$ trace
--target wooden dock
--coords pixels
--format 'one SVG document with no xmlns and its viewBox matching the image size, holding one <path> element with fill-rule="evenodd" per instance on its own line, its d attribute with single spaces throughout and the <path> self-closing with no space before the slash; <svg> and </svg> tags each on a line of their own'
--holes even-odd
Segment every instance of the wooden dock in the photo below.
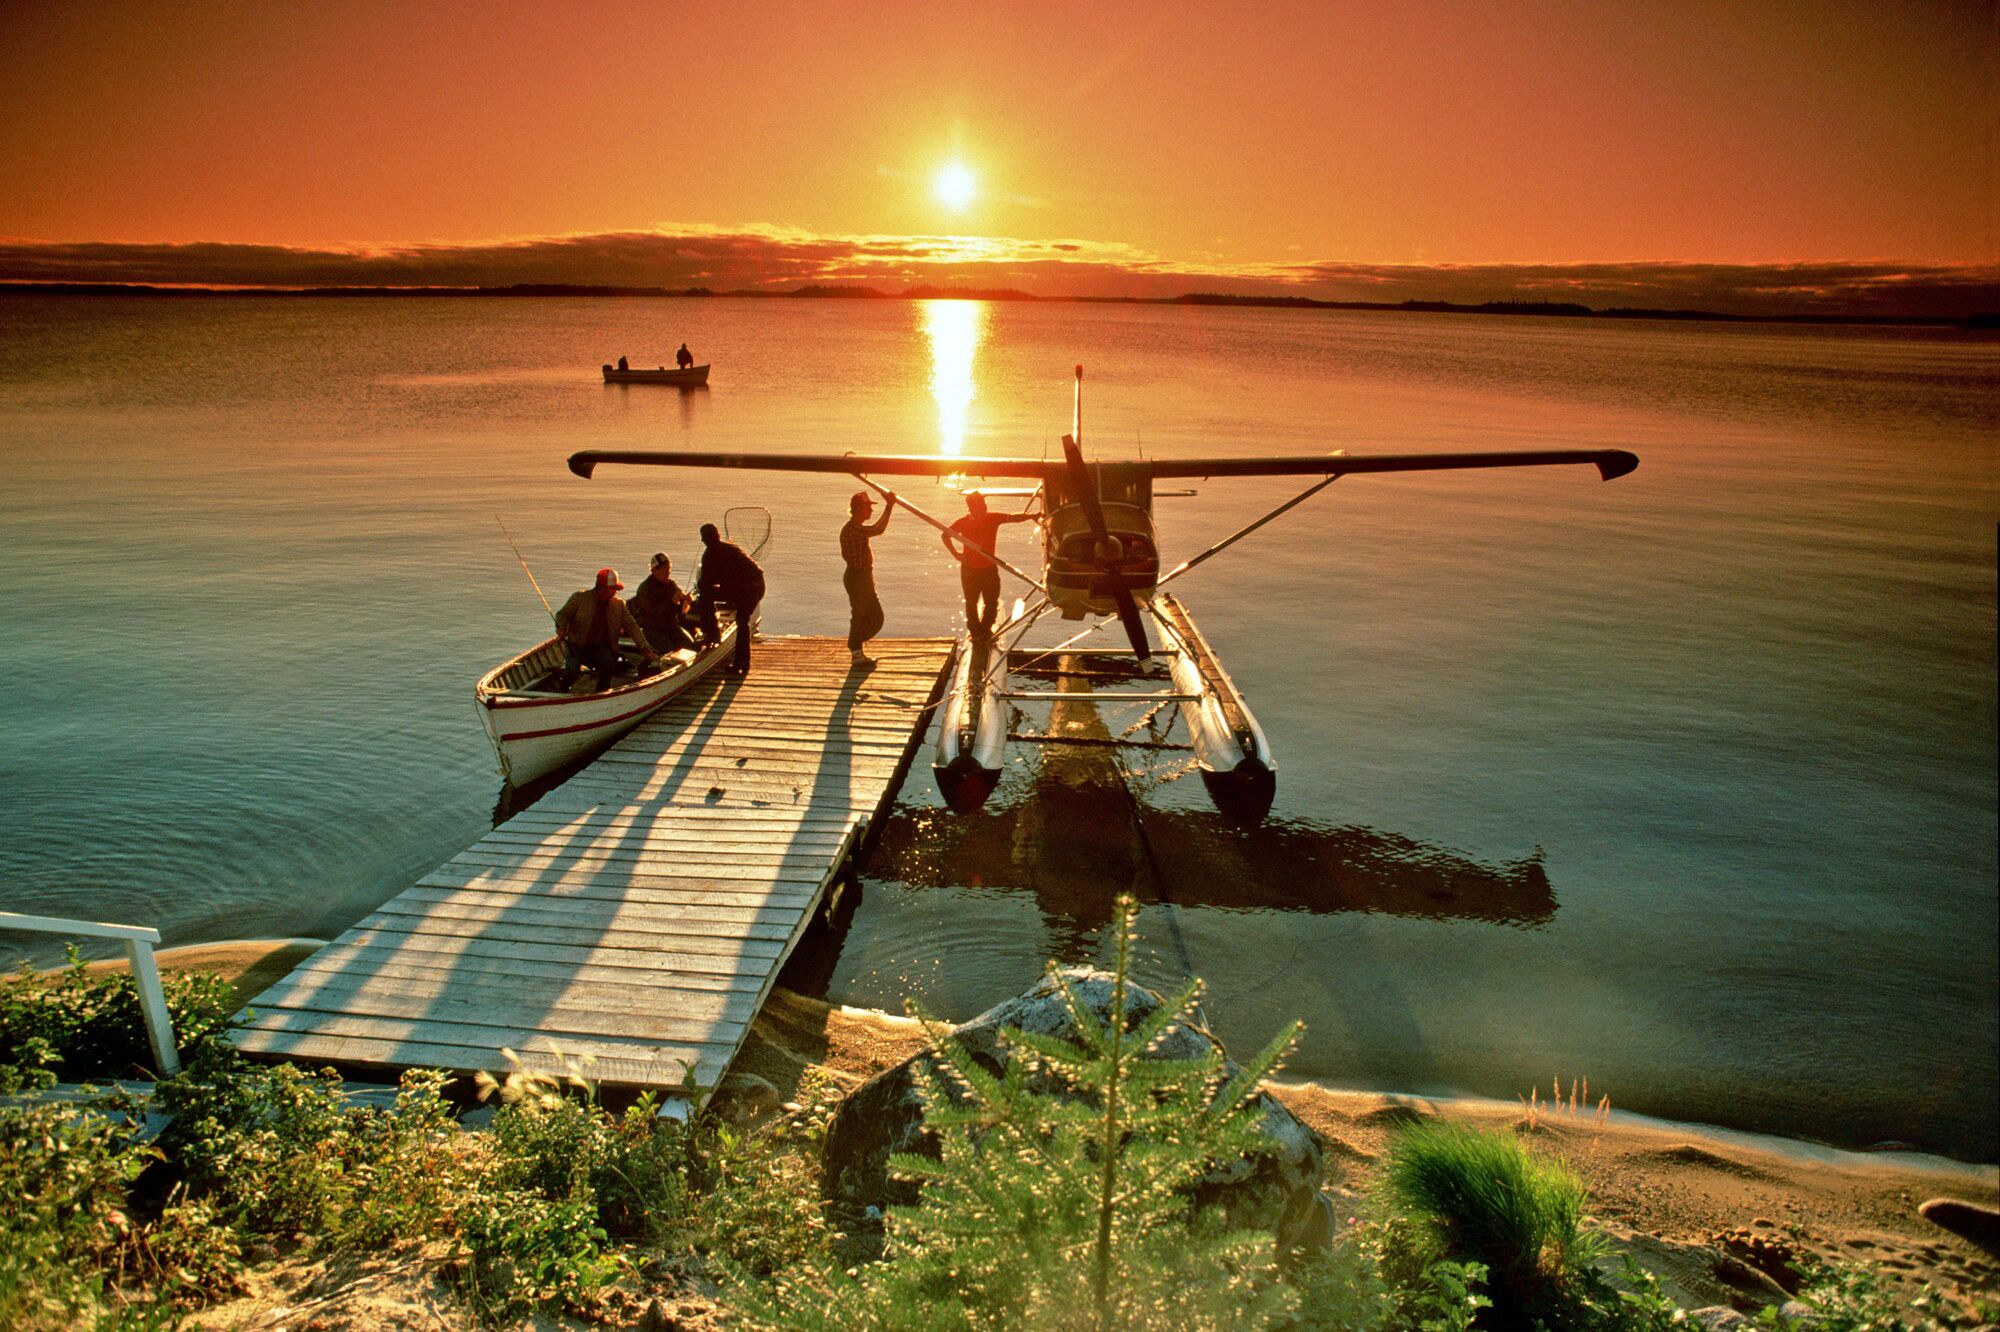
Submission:
<svg viewBox="0 0 2000 1332">
<path fill-rule="evenodd" d="M 783 964 L 836 880 L 869 841 L 926 731 L 952 645 L 948 639 L 876 640 L 874 671 L 851 673 L 844 640 L 776 637 L 758 643 L 747 678 L 716 676 L 675 700 L 558 787 L 372 913 L 254 1000 L 235 1041 L 248 1053 L 371 1072 L 433 1066 L 461 1072 L 576 1072 L 606 1086 L 691 1090 L 704 1100 L 726 1072 Z"/>
</svg>

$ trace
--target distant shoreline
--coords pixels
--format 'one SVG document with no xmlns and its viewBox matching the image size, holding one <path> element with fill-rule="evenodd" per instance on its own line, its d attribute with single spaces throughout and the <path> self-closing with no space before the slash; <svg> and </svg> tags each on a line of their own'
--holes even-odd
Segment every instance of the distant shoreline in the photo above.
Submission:
<svg viewBox="0 0 2000 1332">
<path fill-rule="evenodd" d="M 573 284 L 517 284 L 496 287 L 280 286 L 208 287 L 130 283 L 0 282 L 0 295 L 123 296 L 174 298 L 256 297 L 388 297 L 457 298 L 618 297 L 622 298 L 912 300 L 956 299 L 1003 302 L 1072 303 L 1362 311 L 1695 322 L 1944 327 L 2000 331 L 2000 311 L 1961 316 L 1806 314 L 1744 315 L 1705 310 L 1638 307 L 1597 308 L 1566 302 L 1493 301 L 1476 303 L 1410 300 L 1393 302 L 1319 300 L 1314 298 L 1193 293 L 1170 297 L 1042 296 L 1011 289 L 995 290 L 915 287 L 892 293 L 861 286 L 808 285 L 785 291 L 725 290 Z"/>
</svg>

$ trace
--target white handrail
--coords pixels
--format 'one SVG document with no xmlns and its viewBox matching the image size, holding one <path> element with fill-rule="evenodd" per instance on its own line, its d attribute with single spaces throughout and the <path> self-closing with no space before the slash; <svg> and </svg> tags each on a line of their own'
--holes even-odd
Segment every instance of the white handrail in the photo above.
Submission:
<svg viewBox="0 0 2000 1332">
<path fill-rule="evenodd" d="M 171 1076 L 182 1069 L 153 949 L 161 938 L 156 928 L 38 916 L 0 911 L 0 930 L 61 934 L 76 937 L 116 938 L 122 940 L 138 992 L 151 1050 L 162 1076 Z"/>
</svg>

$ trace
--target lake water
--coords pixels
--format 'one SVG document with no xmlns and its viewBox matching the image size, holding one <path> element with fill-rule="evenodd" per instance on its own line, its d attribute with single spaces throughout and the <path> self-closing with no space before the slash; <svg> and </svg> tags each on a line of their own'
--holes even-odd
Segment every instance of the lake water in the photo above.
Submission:
<svg viewBox="0 0 2000 1332">
<path fill-rule="evenodd" d="M 469 696 L 477 674 L 547 632 L 543 613 L 493 520 L 502 516 L 552 597 L 612 562 L 633 582 L 656 547 L 692 568 L 698 524 L 737 504 L 765 505 L 774 517 L 766 632 L 843 633 L 835 534 L 851 484 L 832 478 L 622 468 L 579 481 L 562 460 L 582 447 L 1042 453 L 1069 427 L 1071 365 L 1086 364 L 1085 442 L 1093 457 L 1619 446 L 1642 456 L 1637 473 L 1605 485 L 1588 468 L 1348 478 L 1177 585 L 1272 737 L 1281 779 L 1270 824 L 1246 836 L 1218 821 L 1173 754 L 1017 755 L 985 814 L 946 816 L 919 761 L 843 934 L 806 944 L 786 980 L 848 1003 L 967 1016 L 1031 983 L 1047 958 L 1095 958 L 1116 892 L 1139 894 L 1149 978 L 1205 977 L 1209 1020 L 1233 1048 L 1251 1050 L 1294 1016 L 1309 1023 L 1290 1073 L 1344 1085 L 1514 1095 L 1582 1075 L 1619 1108 L 1858 1144 L 1897 1139 L 1974 1160 L 2000 1157 L 1996 912 L 1996 490 L 2000 339 L 1954 331 L 1701 325 L 1105 305 L 596 299 L 9 299 L 0 308 L 0 900 L 11 910 L 158 924 L 169 942 L 337 932 L 488 828 L 499 783 Z M 946 632 L 957 613 L 956 577 L 933 533 L 902 514 L 875 546 L 890 635 Z M 1165 559 L 1183 559 L 1301 488 L 1281 479 L 1209 482 L 1157 505 Z M 595 367 L 621 353 L 654 365 L 684 339 L 715 368 L 709 392 L 605 387 Z M 0 960 L 52 959 L 47 941 L 1 936 Z M 949 516 L 956 496 L 926 481 L 904 492 Z M 1009 528 L 1007 554 L 1031 561 L 1029 537 Z"/>
</svg>

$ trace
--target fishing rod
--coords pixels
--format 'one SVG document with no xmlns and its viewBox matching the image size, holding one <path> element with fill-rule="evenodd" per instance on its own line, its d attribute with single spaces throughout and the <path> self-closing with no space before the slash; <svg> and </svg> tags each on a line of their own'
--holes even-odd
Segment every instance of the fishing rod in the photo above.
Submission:
<svg viewBox="0 0 2000 1332">
<path fill-rule="evenodd" d="M 542 605 L 553 621 L 555 615 L 539 585 L 513 539 L 498 515 L 494 514 L 495 520 L 509 544 Z"/>
</svg>

